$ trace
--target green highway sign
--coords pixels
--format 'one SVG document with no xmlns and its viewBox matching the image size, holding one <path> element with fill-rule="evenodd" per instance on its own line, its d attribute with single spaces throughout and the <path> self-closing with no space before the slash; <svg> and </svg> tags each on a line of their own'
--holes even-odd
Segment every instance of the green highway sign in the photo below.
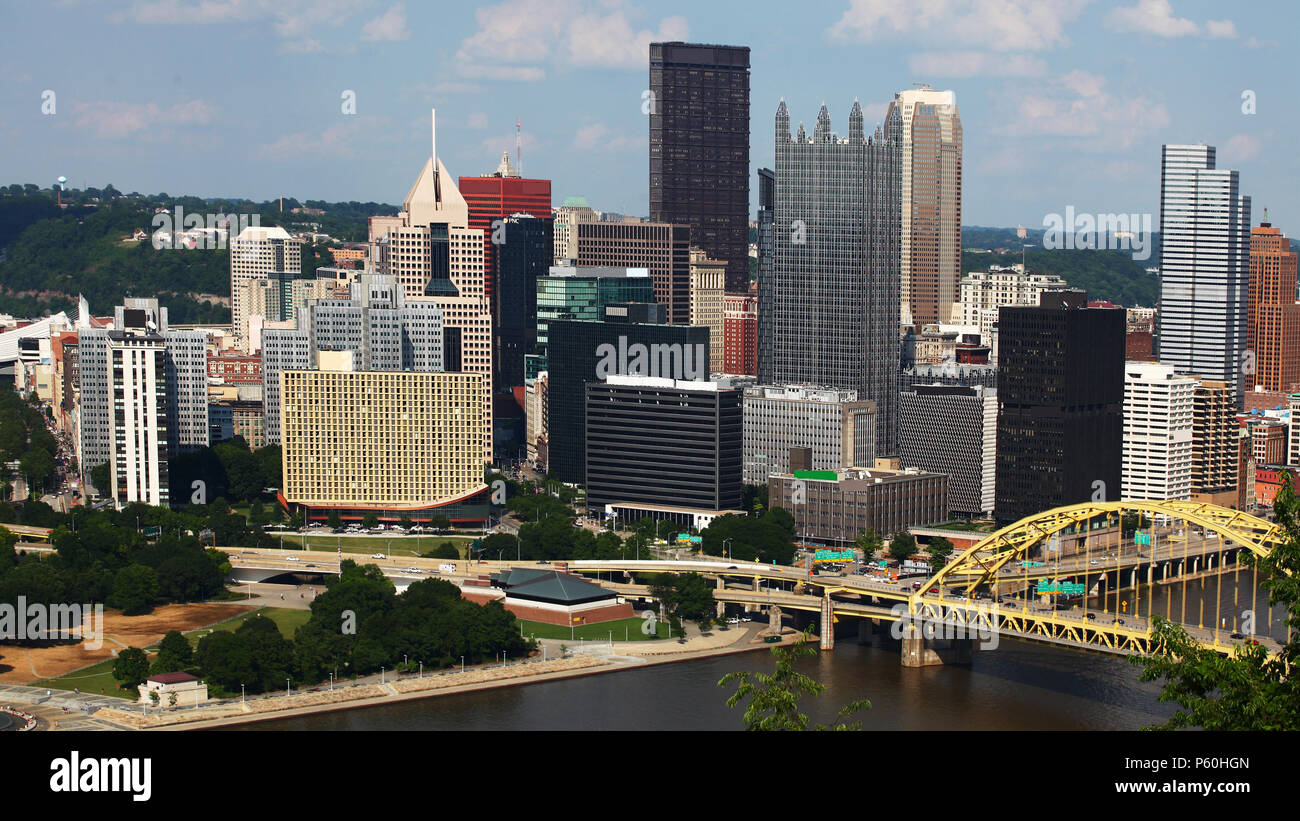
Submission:
<svg viewBox="0 0 1300 821">
<path fill-rule="evenodd" d="M 814 562 L 846 562 L 853 561 L 856 557 L 852 550 L 839 551 L 833 550 L 819 549 L 814 552 Z"/>
<path fill-rule="evenodd" d="M 1135 535 L 1135 544 L 1139 546 L 1150 546 L 1152 543 L 1152 536 L 1148 533 L 1137 532 Z"/>
</svg>

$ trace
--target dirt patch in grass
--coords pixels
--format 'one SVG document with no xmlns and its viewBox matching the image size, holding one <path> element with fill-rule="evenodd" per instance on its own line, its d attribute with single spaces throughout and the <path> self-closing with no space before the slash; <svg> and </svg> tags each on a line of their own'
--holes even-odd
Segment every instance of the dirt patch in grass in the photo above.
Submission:
<svg viewBox="0 0 1300 821">
<path fill-rule="evenodd" d="M 119 611 L 105 610 L 102 646 L 91 651 L 82 643 L 32 648 L 7 645 L 0 647 L 0 668 L 11 668 L 0 672 L 0 682 L 25 684 L 43 679 L 56 677 L 112 657 L 113 651 L 133 646 L 143 648 L 157 643 L 171 629 L 186 631 L 220 622 L 253 608 L 243 605 L 203 603 L 163 605 L 147 615 L 124 617 Z"/>
</svg>

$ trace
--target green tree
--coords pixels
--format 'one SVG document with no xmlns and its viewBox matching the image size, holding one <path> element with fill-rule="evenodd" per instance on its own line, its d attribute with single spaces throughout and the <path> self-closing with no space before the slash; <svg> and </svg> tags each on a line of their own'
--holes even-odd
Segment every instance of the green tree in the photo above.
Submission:
<svg viewBox="0 0 1300 821">
<path fill-rule="evenodd" d="M 954 549 L 953 543 L 945 537 L 934 537 L 930 540 L 927 550 L 931 566 L 936 573 L 947 564 Z"/>
<path fill-rule="evenodd" d="M 799 701 L 805 697 L 819 695 L 827 688 L 819 682 L 796 671 L 795 664 L 799 658 L 816 655 L 816 649 L 810 645 L 811 631 L 809 627 L 790 648 L 774 646 L 771 651 L 776 660 L 775 671 L 770 674 L 739 671 L 727 674 L 717 684 L 722 687 L 738 681 L 737 691 L 727 700 L 727 706 L 733 708 L 747 700 L 744 722 L 747 730 L 770 730 L 802 731 L 808 729 L 808 716 L 800 711 Z M 837 714 L 843 720 L 856 712 L 870 708 L 870 700 L 860 699 L 843 706 Z M 838 723 L 833 730 L 861 730 L 861 724 L 860 720 L 850 723 Z M 823 725 L 816 725 L 817 730 L 828 729 Z"/>
<path fill-rule="evenodd" d="M 669 574 L 663 573 L 657 575 L 651 583 L 651 595 L 663 603 L 666 611 L 671 616 L 696 621 L 705 630 L 716 615 L 716 605 L 713 595 L 713 585 L 704 577 L 696 573 Z"/>
<path fill-rule="evenodd" d="M 1289 639 L 1274 656 L 1261 644 L 1242 644 L 1228 656 L 1216 649 L 1205 648 L 1176 623 L 1153 616 L 1153 645 L 1160 651 L 1150 657 L 1134 656 L 1129 660 L 1142 667 L 1141 681 L 1163 681 L 1160 701 L 1176 703 L 1181 709 L 1156 729 L 1202 728 L 1208 730 L 1300 730 L 1300 680 L 1293 672 L 1300 659 L 1300 526 L 1297 522 L 1300 504 L 1288 478 L 1274 500 L 1275 519 L 1285 536 L 1266 557 L 1245 554 L 1244 561 L 1258 569 L 1261 584 L 1269 592 L 1269 607 L 1282 606 L 1286 609 Z"/>
<path fill-rule="evenodd" d="M 171 671 L 182 670 L 193 662 L 193 652 L 189 641 L 179 630 L 170 630 L 160 642 L 157 656 L 159 660 L 166 660 L 168 666 L 172 667 Z"/>
<path fill-rule="evenodd" d="M 121 569 L 114 578 L 112 593 L 109 599 L 109 604 L 122 610 L 123 614 L 128 616 L 137 615 L 149 612 L 159 596 L 159 578 L 154 569 L 143 565 L 130 565 Z"/>
<path fill-rule="evenodd" d="M 901 531 L 893 535 L 890 541 L 889 554 L 892 559 L 900 562 L 908 559 L 917 553 L 917 546 L 915 538 L 908 531 Z"/>
<path fill-rule="evenodd" d="M 90 472 L 90 481 L 95 490 L 102 496 L 107 496 L 112 494 L 112 489 L 110 486 L 110 468 L 109 463 L 105 462 L 92 468 Z"/>
<path fill-rule="evenodd" d="M 362 527 L 368 529 L 375 529 L 378 525 L 378 521 L 377 514 L 373 511 L 369 511 L 363 516 Z"/>
<path fill-rule="evenodd" d="M 341 527 L 341 517 L 337 509 L 331 509 L 327 516 L 327 523 L 330 528 L 336 529 Z"/>
<path fill-rule="evenodd" d="M 880 550 L 883 543 L 881 536 L 873 529 L 867 529 L 860 532 L 854 544 L 855 547 L 863 552 L 864 557 L 864 561 L 870 561 L 875 554 Z"/>
<path fill-rule="evenodd" d="M 120 652 L 114 662 L 112 673 L 114 679 L 118 681 L 120 687 L 133 687 L 143 682 L 149 674 L 147 655 L 141 648 L 129 647 Z"/>
<path fill-rule="evenodd" d="M 459 552 L 453 543 L 449 542 L 442 542 L 433 552 L 433 558 L 448 559 L 458 559 L 460 556 Z"/>
</svg>

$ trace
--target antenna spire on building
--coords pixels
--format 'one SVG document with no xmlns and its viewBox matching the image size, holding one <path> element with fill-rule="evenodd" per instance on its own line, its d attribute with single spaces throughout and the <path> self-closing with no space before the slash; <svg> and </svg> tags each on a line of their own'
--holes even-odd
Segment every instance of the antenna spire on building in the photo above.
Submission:
<svg viewBox="0 0 1300 821">
<path fill-rule="evenodd" d="M 516 167 L 521 177 L 522 175 L 522 159 L 521 136 L 521 121 L 517 116 L 516 121 Z"/>
</svg>

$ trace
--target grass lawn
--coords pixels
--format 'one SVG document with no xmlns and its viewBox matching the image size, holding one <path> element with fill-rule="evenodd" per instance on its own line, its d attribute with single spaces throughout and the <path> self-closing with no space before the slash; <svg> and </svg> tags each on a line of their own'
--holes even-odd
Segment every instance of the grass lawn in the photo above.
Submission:
<svg viewBox="0 0 1300 821">
<path fill-rule="evenodd" d="M 637 616 L 613 621 L 587 625 L 575 625 L 570 633 L 569 627 L 519 619 L 522 628 L 523 636 L 550 639 L 578 640 L 583 639 L 590 641 L 608 641 L 612 632 L 614 641 L 637 641 L 669 638 L 667 622 L 656 622 L 657 635 L 648 635 L 642 632 L 643 620 Z"/>
<path fill-rule="evenodd" d="M 265 617 L 271 619 L 277 626 L 284 637 L 291 639 L 295 631 L 309 620 L 312 611 L 283 608 L 264 608 L 239 615 L 216 624 L 190 631 L 185 634 L 193 646 L 197 647 L 198 640 L 213 630 L 234 631 L 248 619 Z"/>
<path fill-rule="evenodd" d="M 393 555 L 419 556 L 421 552 L 430 552 L 444 542 L 451 542 L 456 546 L 463 559 L 467 543 L 478 537 L 470 536 L 436 535 L 415 537 L 397 536 L 348 536 L 340 534 L 300 535 L 284 535 L 285 544 L 305 544 L 306 549 L 321 551 L 334 551 L 341 547 L 343 553 L 371 555 L 377 552 L 389 553 L 390 546 Z"/>
<path fill-rule="evenodd" d="M 29 686 L 70 691 L 78 688 L 84 693 L 115 696 L 135 701 L 139 693 L 133 687 L 130 691 L 117 689 L 118 683 L 112 676 L 114 659 L 110 658 L 92 666 L 56 678 L 41 680 L 33 683 Z"/>
<path fill-rule="evenodd" d="M 139 691 L 118 690 L 112 671 L 115 659 L 110 658 L 94 665 L 59 677 L 35 682 L 29 686 L 71 691 L 78 687 L 82 692 L 94 694 L 115 695 L 135 701 Z M 184 633 L 195 648 L 200 638 L 212 630 L 234 631 L 248 618 L 263 617 L 272 619 L 286 638 L 292 638 L 294 631 L 310 618 L 310 611 L 279 608 L 261 608 L 252 612 L 241 614 L 225 621 Z M 144 649 L 152 656 L 158 647 L 154 645 Z"/>
</svg>

